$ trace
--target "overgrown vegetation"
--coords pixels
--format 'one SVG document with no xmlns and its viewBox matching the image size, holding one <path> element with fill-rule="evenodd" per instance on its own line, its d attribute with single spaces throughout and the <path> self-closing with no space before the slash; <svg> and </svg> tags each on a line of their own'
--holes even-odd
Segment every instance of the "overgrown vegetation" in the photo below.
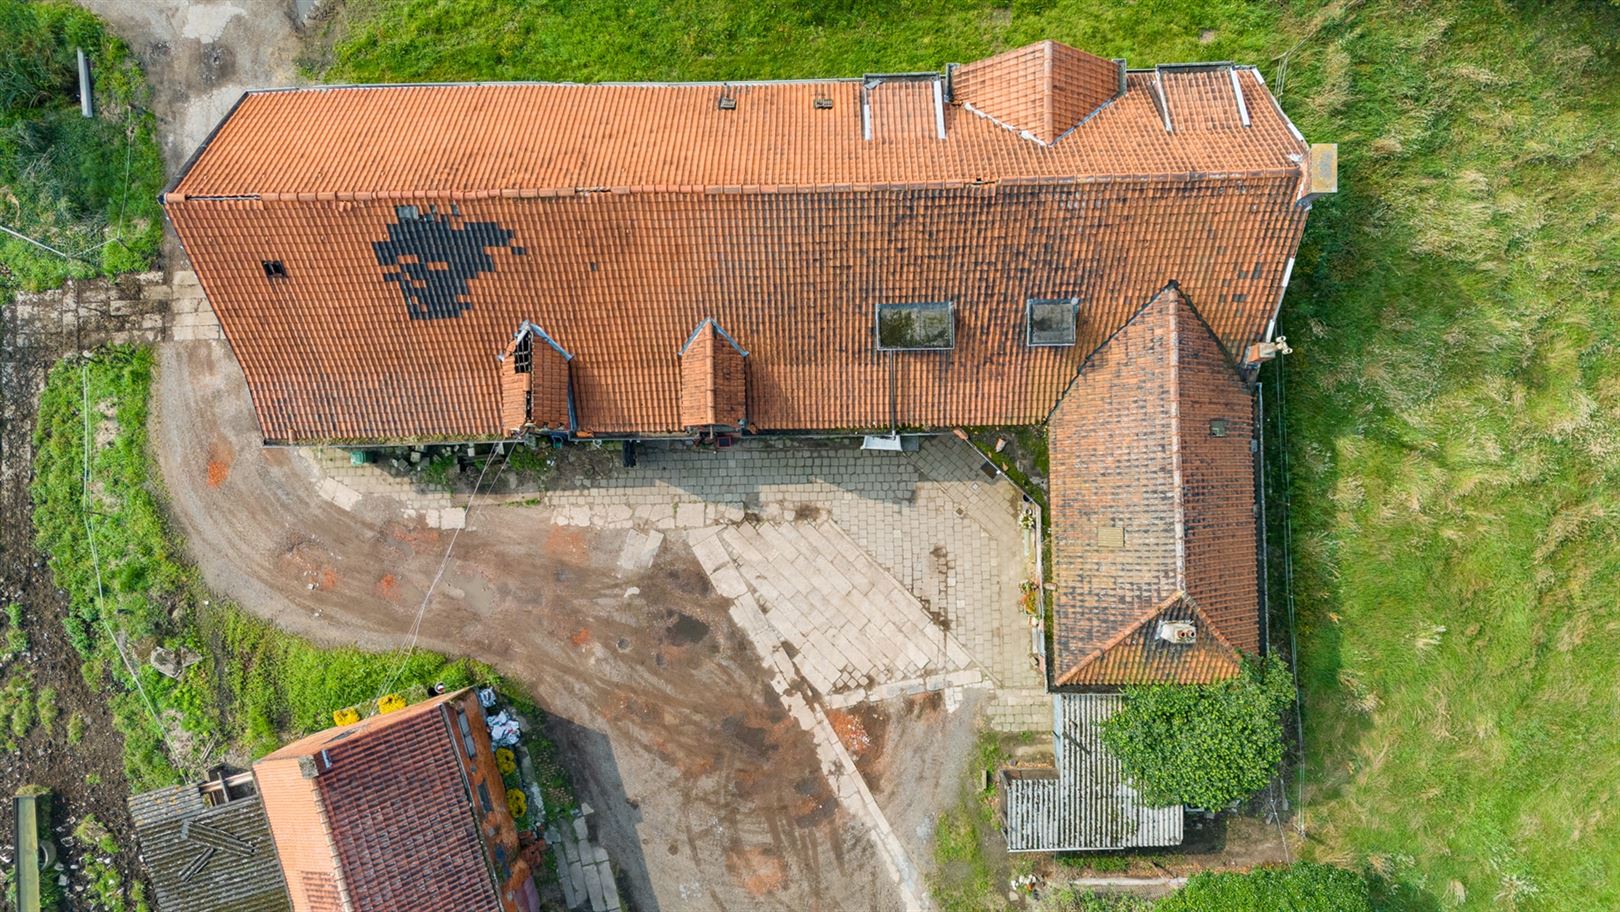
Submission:
<svg viewBox="0 0 1620 912">
<path fill-rule="evenodd" d="M 1311 862 L 1300 862 L 1286 868 L 1262 868 L 1247 873 L 1203 872 L 1192 876 L 1184 888 L 1154 905 L 1153 912 L 1308 912 L 1373 912 L 1367 877 L 1345 869 Z"/>
<path fill-rule="evenodd" d="M 95 689 L 109 689 L 115 726 L 124 737 L 125 766 L 133 789 L 141 790 L 178 781 L 183 769 L 193 774 L 231 747 L 256 757 L 275 747 L 285 737 L 330 726 L 333 709 L 370 701 L 394 668 L 397 657 L 343 649 L 319 649 L 208 595 L 171 547 L 149 479 L 152 467 L 146 449 L 146 412 L 152 360 L 146 350 L 108 349 L 87 362 L 65 361 L 52 370 L 41 398 L 36 436 L 34 515 L 40 548 L 49 555 L 54 579 L 69 595 L 68 637 L 84 659 L 84 675 Z M 396 690 L 419 693 L 424 685 L 441 681 L 451 688 L 490 676 L 486 667 L 417 652 L 404 662 Z M 174 650 L 184 648 L 204 657 L 174 681 L 146 661 L 158 646 Z M 75 716 L 68 721 L 68 740 L 82 737 L 84 723 Z M 88 403 L 90 484 L 83 481 Z M 96 557 L 92 560 L 84 510 L 94 537 Z M 124 662 L 139 675 L 137 687 Z"/>
<path fill-rule="evenodd" d="M 148 912 L 149 907 L 145 900 L 143 884 L 138 880 L 131 883 L 126 891 L 122 876 L 116 867 L 103 859 L 110 859 L 118 855 L 121 847 L 105 826 L 92 814 L 85 817 L 73 831 L 74 838 L 87 849 L 83 857 L 84 876 L 89 888 L 84 898 L 91 902 L 93 908 L 114 912 Z"/>
<path fill-rule="evenodd" d="M 938 908 L 945 912 L 970 912 L 997 907 L 1002 904 L 1010 871 L 1003 839 L 996 825 L 993 803 L 995 797 L 994 774 L 1007 760 L 1002 735 L 981 731 L 976 747 L 974 761 L 969 770 L 970 786 L 965 786 L 959 804 L 939 814 L 934 833 L 934 870 L 929 883 L 930 891 Z M 990 788 L 980 788 L 981 776 L 987 772 Z M 1026 873 L 1029 863 L 1027 859 L 1019 863 L 1019 873 Z"/>
<path fill-rule="evenodd" d="M 61 0 L 0 0 L 0 35 L 5 36 L 6 52 L 0 55 L 0 224 L 79 258 L 67 259 L 0 232 L 0 297 L 8 286 L 35 290 L 59 284 L 63 279 L 146 269 L 158 251 L 162 221 L 156 200 L 164 178 L 151 114 L 144 109 L 148 89 L 127 47 L 109 33 L 95 16 Z M 76 51 L 82 47 L 93 63 L 96 118 L 84 120 L 79 111 Z"/>
<path fill-rule="evenodd" d="M 1103 722 L 1102 740 L 1119 759 L 1145 803 L 1157 806 L 1176 804 L 1219 810 L 1264 788 L 1278 771 L 1283 752 L 1281 713 L 1295 701 L 1290 670 L 1275 656 L 1263 661 L 1245 661 L 1240 675 L 1226 682 L 1209 685 L 1158 685 L 1128 688 L 1122 709 Z"/>
<path fill-rule="evenodd" d="M 900 7 L 878 0 L 744 6 L 719 0 L 568 0 L 540 5 L 517 0 L 349 0 L 332 29 L 338 39 L 322 78 L 363 82 L 459 80 L 726 80 L 937 70 L 947 61 L 965 62 L 1049 37 L 1107 56 L 1126 56 L 1136 63 L 1176 60 L 1267 60 L 1278 13 L 1274 6 L 1226 0 L 1188 0 L 1155 4 L 1150 13 L 1134 5 L 1065 0 L 1010 8 L 999 0 L 911 0 Z"/>
<path fill-rule="evenodd" d="M 5 610 L 5 628 L 4 639 L 0 643 L 0 664 L 29 651 L 29 640 L 23 628 L 23 610 L 21 604 L 14 601 L 7 604 Z"/>
<path fill-rule="evenodd" d="M 1340 194 L 1315 208 L 1282 320 L 1295 354 L 1285 359 L 1297 594 L 1308 760 L 1304 805 L 1311 850 L 1325 860 L 1369 863 L 1394 882 L 1389 908 L 1577 910 L 1620 908 L 1620 819 L 1612 799 L 1620 759 L 1613 747 L 1620 659 L 1611 639 L 1619 621 L 1620 543 L 1613 534 L 1620 478 L 1620 147 L 1620 8 L 1603 3 L 1376 3 L 1324 6 L 1292 19 L 1287 40 L 1304 40 L 1290 61 L 1283 102 L 1309 137 L 1340 141 Z"/>
</svg>

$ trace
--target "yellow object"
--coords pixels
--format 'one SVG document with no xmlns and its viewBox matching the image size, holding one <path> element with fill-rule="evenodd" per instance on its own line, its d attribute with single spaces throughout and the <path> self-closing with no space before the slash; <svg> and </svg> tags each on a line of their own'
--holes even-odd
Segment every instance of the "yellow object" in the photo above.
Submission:
<svg viewBox="0 0 1620 912">
<path fill-rule="evenodd" d="M 516 771 L 517 766 L 514 752 L 510 748 L 502 747 L 495 750 L 495 760 L 498 769 L 503 776 L 511 774 Z"/>
<path fill-rule="evenodd" d="M 378 701 L 378 712 L 381 714 L 387 714 L 405 708 L 407 704 L 403 697 L 397 693 L 391 693 L 381 697 Z"/>
<path fill-rule="evenodd" d="M 350 725 L 359 721 L 361 717 L 359 712 L 356 708 L 350 707 L 336 710 L 331 714 L 335 725 L 340 726 Z"/>
<path fill-rule="evenodd" d="M 514 789 L 506 791 L 506 802 L 510 813 L 513 818 L 521 818 L 527 812 L 527 797 L 521 790 Z"/>
</svg>

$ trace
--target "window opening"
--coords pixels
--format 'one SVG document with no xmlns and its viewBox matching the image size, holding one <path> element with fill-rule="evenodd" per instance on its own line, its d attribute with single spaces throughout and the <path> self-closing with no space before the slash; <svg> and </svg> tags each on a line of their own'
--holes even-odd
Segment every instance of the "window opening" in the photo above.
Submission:
<svg viewBox="0 0 1620 912">
<path fill-rule="evenodd" d="M 877 326 L 878 348 L 882 350 L 947 350 L 954 347 L 954 308 L 950 302 L 920 302 L 916 303 L 891 303 L 879 304 L 877 310 Z"/>
</svg>

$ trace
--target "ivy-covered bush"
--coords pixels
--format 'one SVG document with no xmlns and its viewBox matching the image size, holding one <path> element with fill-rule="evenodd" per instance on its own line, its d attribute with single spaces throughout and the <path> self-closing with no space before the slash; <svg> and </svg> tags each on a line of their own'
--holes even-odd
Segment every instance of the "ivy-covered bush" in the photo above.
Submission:
<svg viewBox="0 0 1620 912">
<path fill-rule="evenodd" d="M 1373 912 L 1366 878 L 1355 872 L 1333 866 L 1307 862 L 1299 862 L 1288 868 L 1260 869 L 1245 873 L 1200 873 L 1190 878 L 1184 889 L 1158 902 L 1152 912 L 1350 912 Z"/>
<path fill-rule="evenodd" d="M 1275 657 L 1265 662 L 1246 661 L 1239 676 L 1216 685 L 1157 685 L 1127 689 L 1125 706 L 1103 724 L 1103 740 L 1119 759 L 1144 800 L 1154 805 L 1182 804 L 1215 810 L 1247 797 L 1266 786 L 1283 756 L 1281 713 L 1296 697 L 1287 668 Z"/>
</svg>

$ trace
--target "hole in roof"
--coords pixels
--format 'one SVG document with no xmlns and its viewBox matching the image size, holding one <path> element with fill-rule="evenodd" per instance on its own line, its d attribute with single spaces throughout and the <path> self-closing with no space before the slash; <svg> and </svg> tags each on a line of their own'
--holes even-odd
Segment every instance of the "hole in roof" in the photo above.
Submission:
<svg viewBox="0 0 1620 912">
<path fill-rule="evenodd" d="M 287 272 L 283 262 L 279 260 L 267 260 L 260 263 L 267 278 L 274 279 L 282 279 L 287 278 Z"/>
</svg>

